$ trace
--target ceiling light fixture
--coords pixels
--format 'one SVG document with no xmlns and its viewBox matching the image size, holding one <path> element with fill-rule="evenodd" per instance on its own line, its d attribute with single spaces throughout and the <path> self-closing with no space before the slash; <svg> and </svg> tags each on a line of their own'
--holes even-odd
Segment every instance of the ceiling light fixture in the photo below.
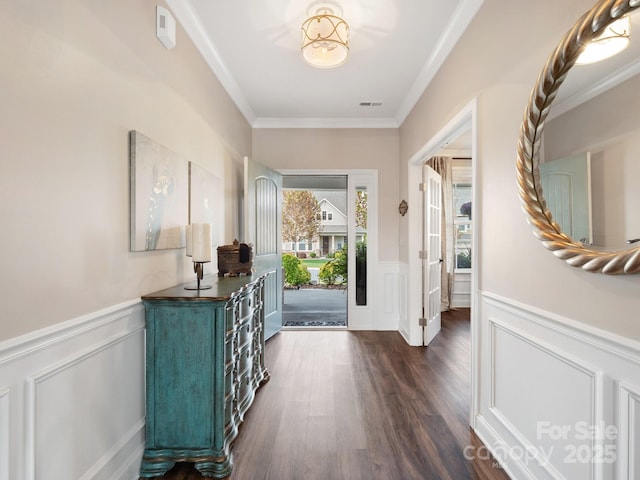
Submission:
<svg viewBox="0 0 640 480">
<path fill-rule="evenodd" d="M 314 67 L 325 68 L 335 67 L 344 63 L 347 59 L 349 51 L 349 25 L 339 15 L 338 7 L 334 4 L 323 3 L 312 5 L 309 12 L 310 17 L 302 24 L 302 54 L 304 59 Z"/>
<path fill-rule="evenodd" d="M 625 49 L 630 42 L 630 25 L 628 16 L 624 16 L 608 25 L 602 34 L 590 42 L 585 48 L 578 58 L 575 64 L 583 65 L 597 62 L 615 55 Z"/>
</svg>

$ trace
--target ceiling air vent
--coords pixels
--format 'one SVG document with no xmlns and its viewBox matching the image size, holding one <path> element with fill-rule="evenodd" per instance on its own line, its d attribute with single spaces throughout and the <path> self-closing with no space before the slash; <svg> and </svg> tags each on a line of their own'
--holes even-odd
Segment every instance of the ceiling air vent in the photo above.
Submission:
<svg viewBox="0 0 640 480">
<path fill-rule="evenodd" d="M 362 107 L 380 107 L 384 104 L 382 102 L 378 101 L 364 101 L 359 104 Z"/>
</svg>

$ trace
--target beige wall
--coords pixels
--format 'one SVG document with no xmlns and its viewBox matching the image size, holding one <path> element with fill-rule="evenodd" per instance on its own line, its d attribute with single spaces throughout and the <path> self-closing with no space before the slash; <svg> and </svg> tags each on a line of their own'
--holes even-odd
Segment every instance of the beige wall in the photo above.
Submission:
<svg viewBox="0 0 640 480">
<path fill-rule="evenodd" d="M 155 37 L 155 2 L 145 0 L 24 2 L 11 0 L 0 3 L 0 27 L 4 41 L 0 43 L 0 212 L 3 224 L 0 246 L 2 320 L 0 324 L 0 341 L 104 308 L 192 277 L 182 250 L 129 253 L 129 204 L 128 131 L 134 129 L 223 178 L 225 208 L 224 241 L 228 241 L 237 235 L 237 183 L 242 155 L 251 155 L 251 129 L 179 26 L 176 49 L 166 50 Z"/>
<path fill-rule="evenodd" d="M 476 186 L 480 192 L 480 203 L 474 207 L 480 251 L 476 259 L 480 267 L 479 290 L 529 305 L 632 338 L 640 339 L 640 326 L 637 321 L 637 313 L 640 303 L 637 293 L 640 286 L 640 276 L 612 277 L 582 272 L 558 260 L 535 239 L 520 207 L 515 180 L 515 156 L 518 131 L 529 93 L 541 68 L 557 42 L 579 16 L 592 6 L 591 0 L 523 2 L 506 2 L 499 0 L 486 0 L 469 28 L 402 127 L 400 144 L 401 196 L 405 195 L 409 181 L 407 171 L 407 160 L 434 136 L 464 106 L 474 98 L 478 98 L 478 150 L 475 160 L 478 164 L 478 177 Z M 401 260 L 408 261 L 402 246 L 407 243 L 408 223 L 416 220 L 410 213 L 401 221 Z"/>
<path fill-rule="evenodd" d="M 238 235 L 238 201 L 241 179 L 240 159 L 244 154 L 277 169 L 332 169 L 373 168 L 379 170 L 380 216 L 380 261 L 408 260 L 405 245 L 408 222 L 417 221 L 414 208 L 401 220 L 396 207 L 407 191 L 407 160 L 473 98 L 478 97 L 479 229 L 481 277 L 478 288 L 640 340 L 637 318 L 639 277 L 609 277 L 584 273 L 559 262 L 533 237 L 517 199 L 514 162 L 518 126 L 534 79 L 555 43 L 578 16 L 592 5 L 590 0 L 511 2 L 487 0 L 471 25 L 400 130 L 360 130 L 264 129 L 252 131 L 178 25 L 178 46 L 168 52 L 155 37 L 155 2 L 91 1 L 22 2 L 17 0 L 0 3 L 0 26 L 7 41 L 0 43 L 0 217 L 3 221 L 0 249 L 2 318 L 0 341 L 125 301 L 192 277 L 182 250 L 129 253 L 128 131 L 135 129 L 223 178 L 226 217 L 222 241 L 228 242 Z"/>
<path fill-rule="evenodd" d="M 398 131 L 394 129 L 255 129 L 253 133 L 253 154 L 255 160 L 275 169 L 378 169 L 379 215 L 379 260 L 384 261 L 398 261 L 398 220 L 400 216 L 397 209 L 399 201 L 398 143 L 399 139 Z"/>
<path fill-rule="evenodd" d="M 640 86 L 640 76 L 636 76 L 618 86 L 546 123 L 544 141 L 544 153 L 546 161 L 567 157 L 575 153 L 589 152 L 591 156 L 591 183 L 593 206 L 593 240 L 596 245 L 619 249 L 626 248 L 626 240 L 640 237 L 640 215 L 637 210 L 640 200 L 640 162 L 637 155 L 640 150 L 640 119 L 637 114 L 640 107 L 640 97 L 637 93 Z"/>
</svg>

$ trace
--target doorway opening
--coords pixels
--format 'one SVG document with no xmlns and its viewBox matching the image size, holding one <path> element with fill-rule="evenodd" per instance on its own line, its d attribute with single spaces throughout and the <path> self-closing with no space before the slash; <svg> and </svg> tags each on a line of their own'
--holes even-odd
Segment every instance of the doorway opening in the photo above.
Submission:
<svg viewBox="0 0 640 480">
<path fill-rule="evenodd" d="M 441 327 L 441 313 L 461 308 L 471 308 L 471 264 L 473 248 L 472 208 L 473 204 L 472 161 L 469 148 L 471 136 L 470 129 L 452 142 L 457 147 L 441 150 L 423 164 L 423 190 L 422 277 L 423 345 L 427 346 L 439 332 Z"/>
<path fill-rule="evenodd" d="M 348 324 L 348 303 L 347 286 L 349 282 L 347 252 L 349 227 L 347 175 L 314 175 L 283 175 L 283 205 L 282 224 L 284 284 L 283 295 L 283 313 L 282 324 L 284 329 L 307 328 L 346 328 Z"/>
<path fill-rule="evenodd" d="M 418 177 L 427 161 L 434 157 L 443 156 L 455 159 L 457 173 L 454 183 L 457 190 L 453 206 L 455 228 L 452 238 L 456 240 L 453 253 L 450 257 L 453 264 L 453 275 L 460 281 L 452 286 L 451 307 L 464 309 L 469 312 L 471 361 L 470 370 L 471 395 L 470 426 L 475 429 L 478 416 L 478 404 L 479 392 L 477 388 L 479 372 L 479 335 L 474 317 L 477 311 L 477 287 L 480 274 L 477 261 L 478 243 L 478 236 L 474 234 L 478 226 L 479 187 L 476 183 L 478 167 L 476 141 L 477 103 L 475 98 L 453 118 L 409 160 L 409 171 Z M 409 329 L 407 338 L 415 345 L 425 339 L 433 339 L 438 332 L 429 332 L 429 326 L 421 322 L 420 329 Z M 422 232 L 415 228 L 409 228 L 409 240 L 412 245 L 421 246 L 423 239 Z M 419 280 L 421 276 L 419 268 L 409 264 L 409 277 Z M 410 298 L 409 305 L 412 309 L 419 306 Z M 410 190 L 409 198 L 419 199 L 412 195 Z M 423 291 L 429 287 L 423 283 Z M 457 293 L 463 294 L 458 298 Z"/>
</svg>

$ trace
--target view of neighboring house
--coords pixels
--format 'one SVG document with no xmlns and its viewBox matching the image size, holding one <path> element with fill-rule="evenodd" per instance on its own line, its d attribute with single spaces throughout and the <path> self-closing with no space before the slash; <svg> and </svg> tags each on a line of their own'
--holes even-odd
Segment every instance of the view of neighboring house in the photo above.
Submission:
<svg viewBox="0 0 640 480">
<path fill-rule="evenodd" d="M 347 192 L 343 190 L 324 190 L 312 192 L 319 204 L 319 210 L 316 218 L 321 222 L 319 236 L 301 241 L 297 244 L 290 242 L 283 242 L 283 252 L 297 252 L 314 253 L 318 256 L 323 257 L 331 253 L 341 250 L 347 242 L 347 228 L 348 224 L 347 211 Z M 358 226 L 356 230 L 356 242 L 364 241 L 366 230 Z"/>
</svg>

